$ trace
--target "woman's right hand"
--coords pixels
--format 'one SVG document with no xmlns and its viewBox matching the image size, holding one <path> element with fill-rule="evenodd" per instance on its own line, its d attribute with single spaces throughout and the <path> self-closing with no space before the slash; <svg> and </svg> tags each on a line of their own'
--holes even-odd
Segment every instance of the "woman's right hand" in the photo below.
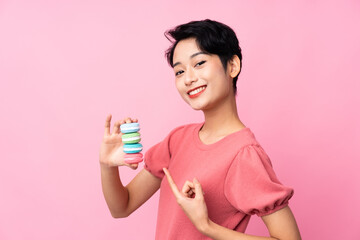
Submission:
<svg viewBox="0 0 360 240">
<path fill-rule="evenodd" d="M 126 118 L 118 121 L 114 123 L 113 131 L 114 132 L 110 133 L 110 128 L 112 115 L 110 114 L 106 117 L 105 125 L 105 129 L 103 138 L 100 149 L 100 155 L 99 159 L 101 164 L 110 167 L 127 166 L 133 169 L 137 169 L 138 164 L 128 164 L 124 162 L 124 157 L 125 153 L 123 151 L 123 143 L 121 138 L 122 134 L 120 131 L 120 125 L 126 123 L 138 122 L 137 119 Z"/>
</svg>

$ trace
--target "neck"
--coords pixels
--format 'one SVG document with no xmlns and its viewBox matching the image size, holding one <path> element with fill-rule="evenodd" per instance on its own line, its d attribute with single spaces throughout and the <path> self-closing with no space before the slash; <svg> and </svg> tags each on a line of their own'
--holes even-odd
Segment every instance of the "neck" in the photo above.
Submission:
<svg viewBox="0 0 360 240">
<path fill-rule="evenodd" d="M 210 109 L 204 110 L 203 111 L 205 119 L 205 122 L 201 130 L 201 132 L 209 136 L 225 136 L 229 134 L 237 131 L 245 127 L 245 126 L 240 120 L 238 115 L 236 102 L 235 98 L 233 94 L 231 94 L 220 103 L 216 106 Z"/>
</svg>

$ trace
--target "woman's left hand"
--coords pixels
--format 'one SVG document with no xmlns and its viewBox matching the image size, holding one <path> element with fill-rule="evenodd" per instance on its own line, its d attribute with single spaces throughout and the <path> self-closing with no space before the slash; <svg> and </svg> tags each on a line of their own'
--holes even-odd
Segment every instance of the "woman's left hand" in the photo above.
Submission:
<svg viewBox="0 0 360 240">
<path fill-rule="evenodd" d="M 198 180 L 195 177 L 192 182 L 190 181 L 186 181 L 183 187 L 181 193 L 172 178 L 169 172 L 166 168 L 162 168 L 167 178 L 169 184 L 174 194 L 178 204 L 179 204 L 185 213 L 198 230 L 202 232 L 208 226 L 209 222 L 207 207 L 205 201 L 204 197 L 204 193 Z"/>
</svg>

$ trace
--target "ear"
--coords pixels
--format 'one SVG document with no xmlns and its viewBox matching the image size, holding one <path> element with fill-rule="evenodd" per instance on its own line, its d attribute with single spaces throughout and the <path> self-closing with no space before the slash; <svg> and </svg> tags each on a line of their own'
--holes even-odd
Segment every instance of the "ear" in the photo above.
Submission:
<svg viewBox="0 0 360 240">
<path fill-rule="evenodd" d="M 239 57 L 237 55 L 233 55 L 233 56 L 228 62 L 228 68 L 230 72 L 229 72 L 231 77 L 234 78 L 238 75 L 241 69 L 240 70 L 241 64 Z"/>
</svg>

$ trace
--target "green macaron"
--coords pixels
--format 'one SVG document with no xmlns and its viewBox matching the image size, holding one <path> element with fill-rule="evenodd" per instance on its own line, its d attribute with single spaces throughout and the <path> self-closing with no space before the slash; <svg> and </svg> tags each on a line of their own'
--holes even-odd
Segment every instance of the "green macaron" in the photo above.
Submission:
<svg viewBox="0 0 360 240">
<path fill-rule="evenodd" d="M 122 135 L 122 140 L 124 144 L 132 144 L 140 142 L 141 138 L 140 137 L 140 133 L 136 132 L 134 133 L 127 133 Z"/>
</svg>

